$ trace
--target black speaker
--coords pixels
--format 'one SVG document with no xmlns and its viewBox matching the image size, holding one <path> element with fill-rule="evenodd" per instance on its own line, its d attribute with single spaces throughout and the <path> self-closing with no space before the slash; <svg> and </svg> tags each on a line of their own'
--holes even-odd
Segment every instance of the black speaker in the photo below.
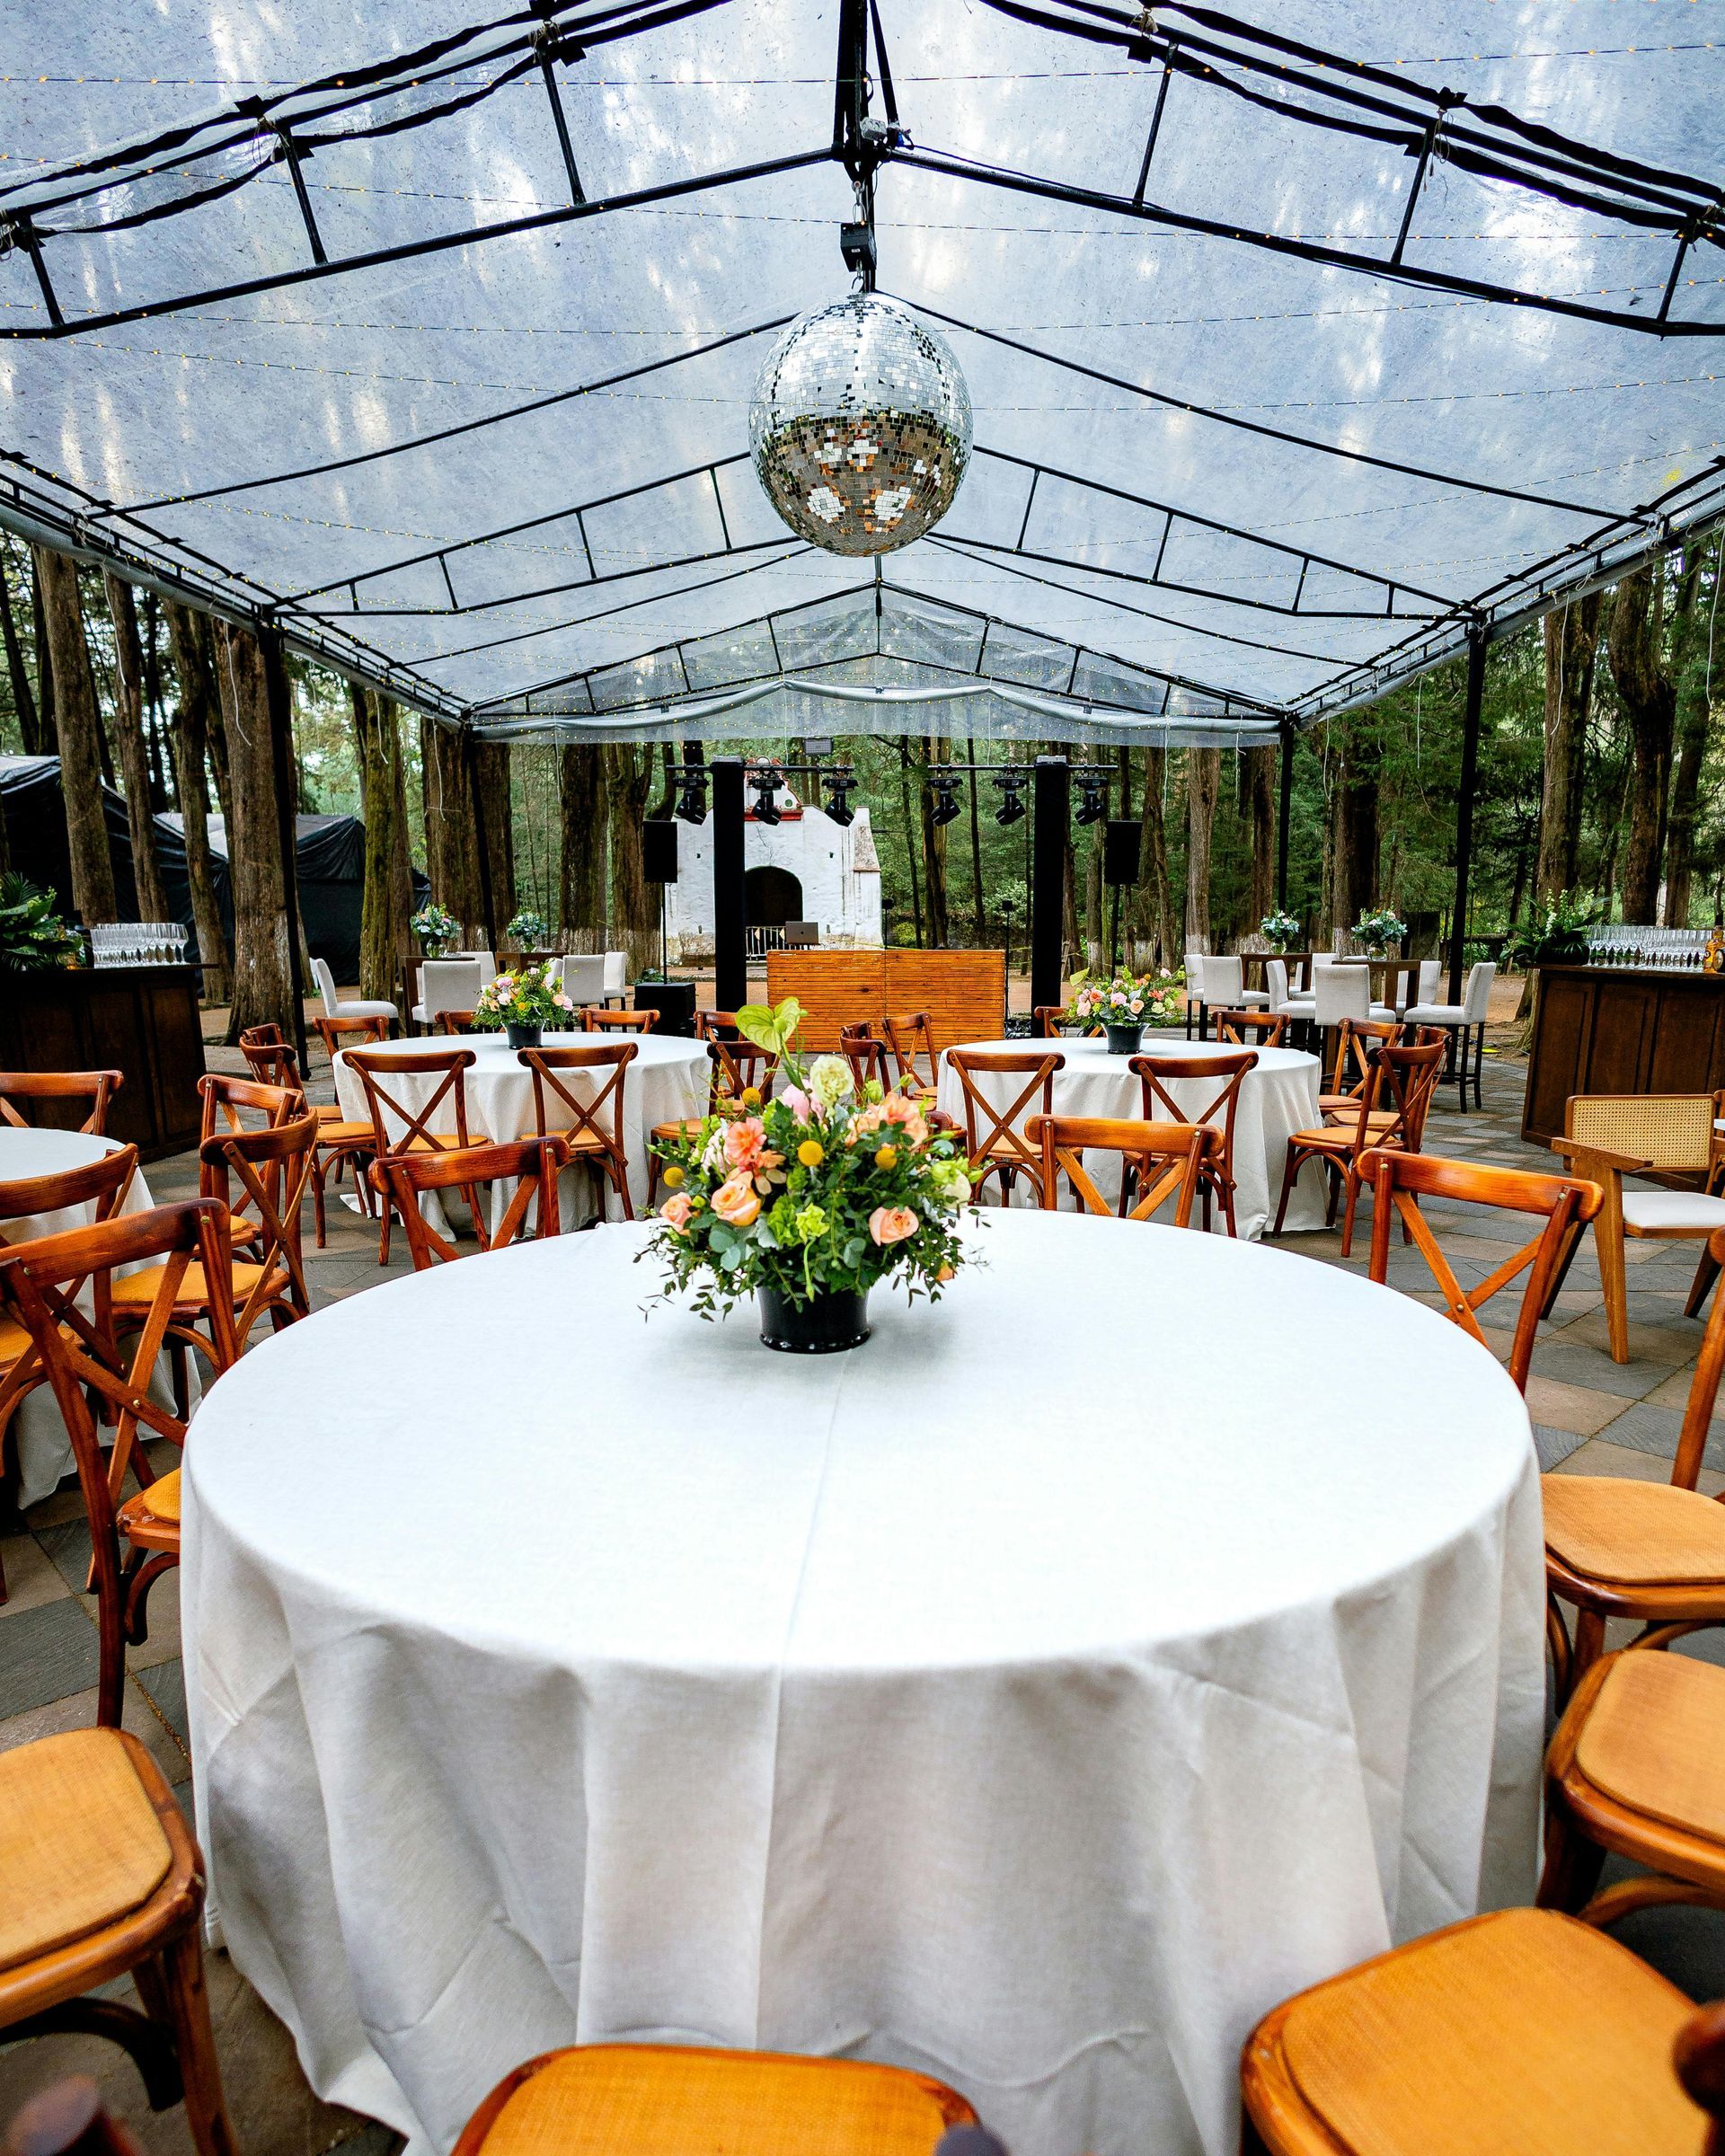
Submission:
<svg viewBox="0 0 1725 2156">
<path fill-rule="evenodd" d="M 677 883 L 678 876 L 677 824 L 672 819 L 654 817 L 644 820 L 642 827 L 643 875 L 646 881 L 664 885 Z"/>
<path fill-rule="evenodd" d="M 1105 826 L 1103 865 L 1104 881 L 1110 887 L 1128 887 L 1136 885 L 1139 879 L 1141 826 L 1136 819 L 1109 819 Z"/>
</svg>

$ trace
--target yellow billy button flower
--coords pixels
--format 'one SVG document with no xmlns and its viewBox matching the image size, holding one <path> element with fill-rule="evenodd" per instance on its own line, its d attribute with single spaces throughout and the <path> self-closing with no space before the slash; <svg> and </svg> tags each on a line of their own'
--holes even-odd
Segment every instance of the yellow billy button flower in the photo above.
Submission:
<svg viewBox="0 0 1725 2156">
<path fill-rule="evenodd" d="M 668 1188 L 675 1189 L 685 1182 L 685 1171 L 678 1165 L 672 1163 L 665 1166 L 662 1171 L 661 1180 Z"/>
<path fill-rule="evenodd" d="M 759 1088 L 751 1085 L 743 1089 L 740 1097 L 741 1105 L 751 1111 L 758 1109 L 762 1103 L 762 1095 Z"/>
<path fill-rule="evenodd" d="M 874 1153 L 874 1163 L 884 1171 L 890 1171 L 898 1164 L 898 1152 L 897 1147 L 889 1144 L 884 1144 Z"/>
<path fill-rule="evenodd" d="M 818 1165 L 825 1157 L 824 1148 L 818 1140 L 810 1138 L 802 1142 L 798 1148 L 798 1160 L 805 1167 L 811 1169 Z"/>
</svg>

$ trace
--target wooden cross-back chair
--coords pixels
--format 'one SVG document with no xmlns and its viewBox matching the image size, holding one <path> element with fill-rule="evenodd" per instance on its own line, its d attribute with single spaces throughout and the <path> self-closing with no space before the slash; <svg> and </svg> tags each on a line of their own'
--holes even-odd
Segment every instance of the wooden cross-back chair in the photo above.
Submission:
<svg viewBox="0 0 1725 2156">
<path fill-rule="evenodd" d="M 1033 1038 L 1044 1038 L 1066 1037 L 1064 1007 L 1059 1005 L 1039 1005 L 1033 1007 L 1031 1014 L 1031 1033 Z M 1105 1030 L 1103 1024 L 1099 1021 L 1072 1029 L 1074 1036 L 1083 1038 L 1099 1038 Z"/>
<path fill-rule="evenodd" d="M 1058 1182 L 1064 1177 L 1086 1214 L 1150 1221 L 1166 1202 L 1173 1200 L 1172 1225 L 1187 1227 L 1207 1162 L 1213 1157 L 1220 1137 L 1216 1127 L 1193 1123 L 1043 1116 L 1032 1118 L 1026 1133 L 1037 1144 L 1040 1156 L 1041 1205 L 1047 1210 L 1058 1210 Z M 1124 1188 L 1128 1171 L 1135 1175 L 1129 1200 L 1117 1206 L 1101 1194 L 1084 1162 L 1085 1153 L 1107 1153 L 1119 1158 Z"/>
<path fill-rule="evenodd" d="M 1300 1171 L 1308 1160 L 1317 1159 L 1331 1179 L 1326 1222 L 1332 1225 L 1339 1201 L 1345 1196 L 1341 1256 L 1349 1256 L 1358 1201 L 1363 1184 L 1360 1162 L 1374 1147 L 1393 1147 L 1416 1153 L 1420 1149 L 1428 1110 L 1441 1072 L 1445 1048 L 1440 1039 L 1414 1045 L 1385 1044 L 1369 1051 L 1367 1084 L 1346 1121 L 1296 1131 L 1288 1140 L 1281 1193 L 1272 1234 L 1281 1234 L 1287 1206 Z"/>
<path fill-rule="evenodd" d="M 31 1127 L 29 1118 L 20 1112 L 17 1103 L 66 1100 L 87 1103 L 85 1119 L 76 1127 L 84 1135 L 104 1135 L 109 1105 L 124 1082 L 123 1074 L 119 1069 L 82 1072 L 0 1072 L 0 1127 Z"/>
<path fill-rule="evenodd" d="M 1208 1013 L 1215 1029 L 1214 1038 L 1234 1046 L 1280 1047 L 1290 1021 L 1287 1012 L 1264 1010 L 1216 1008 Z"/>
<path fill-rule="evenodd" d="M 734 1041 L 741 1038 L 737 1012 L 705 1009 L 696 1012 L 694 1018 L 694 1037 L 703 1042 L 719 1038 Z"/>
<path fill-rule="evenodd" d="M 506 1248 L 517 1241 L 556 1236 L 560 1232 L 556 1177 L 570 1159 L 570 1150 L 559 1136 L 538 1136 L 439 1152 L 398 1152 L 381 1157 L 371 1171 L 375 1180 L 402 1215 L 414 1270 L 424 1271 L 464 1255 L 456 1244 L 426 1221 L 419 1200 L 425 1196 L 460 1188 L 471 1208 L 478 1254 Z M 477 1189 L 504 1180 L 517 1184 L 495 1226 L 488 1224 L 485 1207 L 476 1201 Z"/>
<path fill-rule="evenodd" d="M 125 1646 L 144 1640 L 147 1596 L 157 1576 L 178 1561 L 180 1533 L 179 1471 L 158 1478 L 143 1446 L 149 1435 L 184 1445 L 187 1420 L 150 1397 L 150 1382 L 195 1267 L 208 1288 L 210 1360 L 217 1375 L 234 1361 L 229 1241 L 219 1201 L 201 1197 L 31 1241 L 0 1251 L 0 1306 L 30 1334 L 71 1439 L 91 1532 L 99 1635 L 98 1721 L 118 1727 L 121 1713 Z M 129 1338 L 119 1339 L 116 1291 L 140 1279 L 148 1290 L 131 1303 Z M 91 1404 L 93 1397 L 114 1420 L 111 1448 L 104 1463 Z M 128 1469 L 140 1486 L 137 1496 L 119 1501 Z M 88 1316 L 77 1305 L 87 1286 L 94 1306 Z"/>
<path fill-rule="evenodd" d="M 444 1008 L 437 1015 L 435 1030 L 446 1036 L 457 1037 L 473 1033 L 476 1012 L 474 1011 Z"/>
<path fill-rule="evenodd" d="M 599 1218 L 604 1219 L 606 1186 L 615 1191 L 624 1219 L 634 1218 L 629 1188 L 624 1124 L 627 1074 L 639 1051 L 635 1040 L 630 1039 L 580 1047 L 521 1049 L 517 1056 L 533 1076 L 535 1126 L 540 1136 L 555 1136 L 563 1144 L 569 1161 L 591 1171 L 597 1181 Z M 590 1074 L 592 1099 L 585 1100 L 567 1080 L 580 1073 Z"/>
<path fill-rule="evenodd" d="M 908 1015 L 886 1015 L 881 1021 L 887 1047 L 894 1065 L 897 1089 L 914 1097 L 926 1096 L 932 1100 L 935 1093 L 937 1057 L 933 1045 L 930 1013 L 925 1011 Z M 918 1066 L 918 1057 L 926 1059 L 926 1074 Z"/>
<path fill-rule="evenodd" d="M 839 1052 L 849 1065 L 859 1096 L 871 1082 L 879 1084 L 883 1094 L 892 1088 L 893 1075 L 885 1044 L 874 1037 L 867 1021 L 842 1026 L 839 1038 Z"/>
<path fill-rule="evenodd" d="M 361 1167 L 373 1153 L 370 1121 L 348 1119 L 338 1104 L 317 1104 L 312 1108 L 319 1125 L 312 1175 L 316 1244 L 322 1249 L 326 1243 L 326 1186 L 332 1175 L 338 1183 L 344 1169 L 351 1168 L 353 1184 L 363 1210 L 369 1215 L 373 1196 Z M 239 1044 L 256 1082 L 304 1092 L 296 1050 L 284 1039 L 278 1024 L 269 1021 L 242 1032 Z M 323 1029 L 325 1047 L 332 1065 L 343 1034 L 361 1034 L 368 1039 L 386 1039 L 388 1021 L 382 1019 L 319 1019 L 313 1021 Z"/>
<path fill-rule="evenodd" d="M 284 1090 L 304 1091 L 296 1049 L 284 1038 L 280 1027 L 271 1021 L 243 1030 L 237 1041 L 253 1082 Z"/>
<path fill-rule="evenodd" d="M 332 1067 L 339 1053 L 355 1040 L 381 1046 L 388 1043 L 390 1021 L 385 1016 L 332 1016 L 317 1013 L 311 1021 L 323 1042 L 326 1056 Z"/>
<path fill-rule="evenodd" d="M 1216 1144 L 1205 1149 L 1199 1166 L 1199 1188 L 1204 1227 L 1209 1229 L 1212 1198 L 1219 1206 L 1230 1237 L 1237 1234 L 1234 1206 L 1234 1137 L 1240 1092 L 1245 1075 L 1258 1065 L 1257 1050 L 1246 1048 L 1216 1056 L 1185 1055 L 1131 1057 L 1128 1068 L 1140 1078 L 1142 1120 L 1206 1126 L 1216 1132 Z M 1197 1112 L 1174 1099 L 1163 1081 L 1202 1082 L 1211 1095 Z"/>
<path fill-rule="evenodd" d="M 991 1174 L 999 1178 L 1002 1203 L 1009 1203 L 1018 1175 L 1026 1173 L 1042 1197 L 1044 1167 L 1041 1145 L 1031 1138 L 1025 1126 L 1031 1118 L 1051 1116 L 1054 1075 L 1065 1066 L 1065 1054 L 1057 1051 L 979 1052 L 951 1049 L 947 1065 L 960 1082 L 964 1141 L 971 1180 L 978 1191 Z M 1024 1081 L 1004 1109 L 997 1108 L 978 1080 L 991 1077 L 1007 1082 Z"/>
<path fill-rule="evenodd" d="M 748 1105 L 743 1096 L 752 1091 L 764 1100 L 769 1095 L 778 1066 L 779 1056 L 739 1036 L 726 1039 L 721 1029 L 735 1025 L 733 1013 L 709 1012 L 701 1014 L 711 1022 L 704 1040 L 712 1064 L 708 1113 L 717 1113 Z M 686 1141 L 699 1134 L 703 1118 L 673 1119 L 653 1126 L 650 1133 L 647 1206 L 652 1208 L 663 1171 L 659 1146 Z"/>
<path fill-rule="evenodd" d="M 584 1007 L 581 1013 L 582 1029 L 590 1032 L 628 1032 L 643 1034 L 655 1029 L 659 1014 L 655 1008 L 614 1011 L 603 1005 Z"/>
<path fill-rule="evenodd" d="M 1400 1042 L 1403 1031 L 1400 1021 L 1386 1021 L 1343 1017 L 1335 1027 L 1335 1051 L 1327 1083 L 1320 1091 L 1319 1109 L 1327 1118 L 1343 1119 L 1357 1109 L 1369 1076 L 1369 1057 L 1374 1048 Z"/>
<path fill-rule="evenodd" d="M 468 1151 L 490 1142 L 487 1135 L 468 1126 L 464 1075 L 478 1061 L 472 1048 L 454 1048 L 428 1055 L 383 1048 L 347 1050 L 348 1065 L 360 1075 L 371 1126 L 375 1171 L 394 1153 Z M 385 1195 L 380 1212 L 379 1265 L 388 1263 L 393 1206 L 388 1197 L 389 1180 L 372 1173 L 373 1187 Z M 436 1081 L 429 1096 L 417 1108 L 402 1097 L 402 1078 Z M 453 1132 L 436 1132 L 430 1125 L 446 1101 L 456 1126 Z M 466 1192 L 470 1210 L 477 1214 L 476 1197 Z"/>
<path fill-rule="evenodd" d="M 13 1247 L 18 1239 L 8 1224 L 88 1206 L 93 1210 L 89 1224 L 99 1224 L 119 1213 L 131 1189 L 137 1166 L 137 1149 L 128 1144 L 100 1156 L 97 1160 L 44 1176 L 0 1182 L 0 1248 Z M 0 1313 L 0 1474 L 4 1473 L 6 1433 L 24 1399 L 49 1382 L 48 1373 L 28 1331 L 18 1320 Z M 0 1605 L 8 1599 L 4 1566 L 0 1563 Z"/>
</svg>

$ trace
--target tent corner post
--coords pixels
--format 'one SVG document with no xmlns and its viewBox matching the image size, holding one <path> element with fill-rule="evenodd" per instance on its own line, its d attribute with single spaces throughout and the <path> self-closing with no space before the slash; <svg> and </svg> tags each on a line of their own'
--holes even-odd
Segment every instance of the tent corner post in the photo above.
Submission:
<svg viewBox="0 0 1725 2156">
<path fill-rule="evenodd" d="M 1275 884 L 1278 910 L 1286 913 L 1288 900 L 1289 854 L 1293 770 L 1296 729 L 1291 721 L 1283 720 L 1279 728 L 1278 797 Z"/>
<path fill-rule="evenodd" d="M 1038 755 L 1033 770 L 1033 870 L 1031 893 L 1031 997 L 1032 1008 L 1059 1004 L 1062 1000 L 1066 862 L 1065 853 L 1070 815 L 1070 765 L 1066 756 Z"/>
<path fill-rule="evenodd" d="M 1478 751 L 1489 630 L 1484 622 L 1475 622 L 1468 631 L 1468 665 L 1457 809 L 1455 878 L 1447 984 L 1447 1002 L 1457 1004 L 1461 999 L 1464 945 L 1467 928 L 1473 818 L 1473 800 L 1477 781 Z"/>
<path fill-rule="evenodd" d="M 714 1006 L 722 1011 L 737 1011 L 748 1001 L 745 879 L 745 804 L 744 764 L 739 757 L 721 757 L 712 760 L 712 867 L 714 913 Z"/>
<path fill-rule="evenodd" d="M 274 623 L 263 623 L 257 630 L 263 664 L 270 736 L 272 770 L 277 802 L 279 847 L 281 858 L 284 915 L 288 934 L 288 974 L 292 1005 L 291 1029 L 300 1072 L 306 1072 L 308 1055 L 304 1009 L 306 989 L 300 963 L 303 932 L 297 892 L 297 792 L 292 740 L 291 692 L 285 664 L 281 637 Z"/>
</svg>

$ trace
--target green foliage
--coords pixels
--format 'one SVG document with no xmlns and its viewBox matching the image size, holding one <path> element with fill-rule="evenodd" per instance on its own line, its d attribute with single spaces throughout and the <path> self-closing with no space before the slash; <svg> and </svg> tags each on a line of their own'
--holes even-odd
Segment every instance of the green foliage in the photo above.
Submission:
<svg viewBox="0 0 1725 2156">
<path fill-rule="evenodd" d="M 84 963 L 83 939 L 53 911 L 52 895 L 32 885 L 18 873 L 0 874 L 0 969 L 23 975 L 73 968 Z"/>
</svg>

